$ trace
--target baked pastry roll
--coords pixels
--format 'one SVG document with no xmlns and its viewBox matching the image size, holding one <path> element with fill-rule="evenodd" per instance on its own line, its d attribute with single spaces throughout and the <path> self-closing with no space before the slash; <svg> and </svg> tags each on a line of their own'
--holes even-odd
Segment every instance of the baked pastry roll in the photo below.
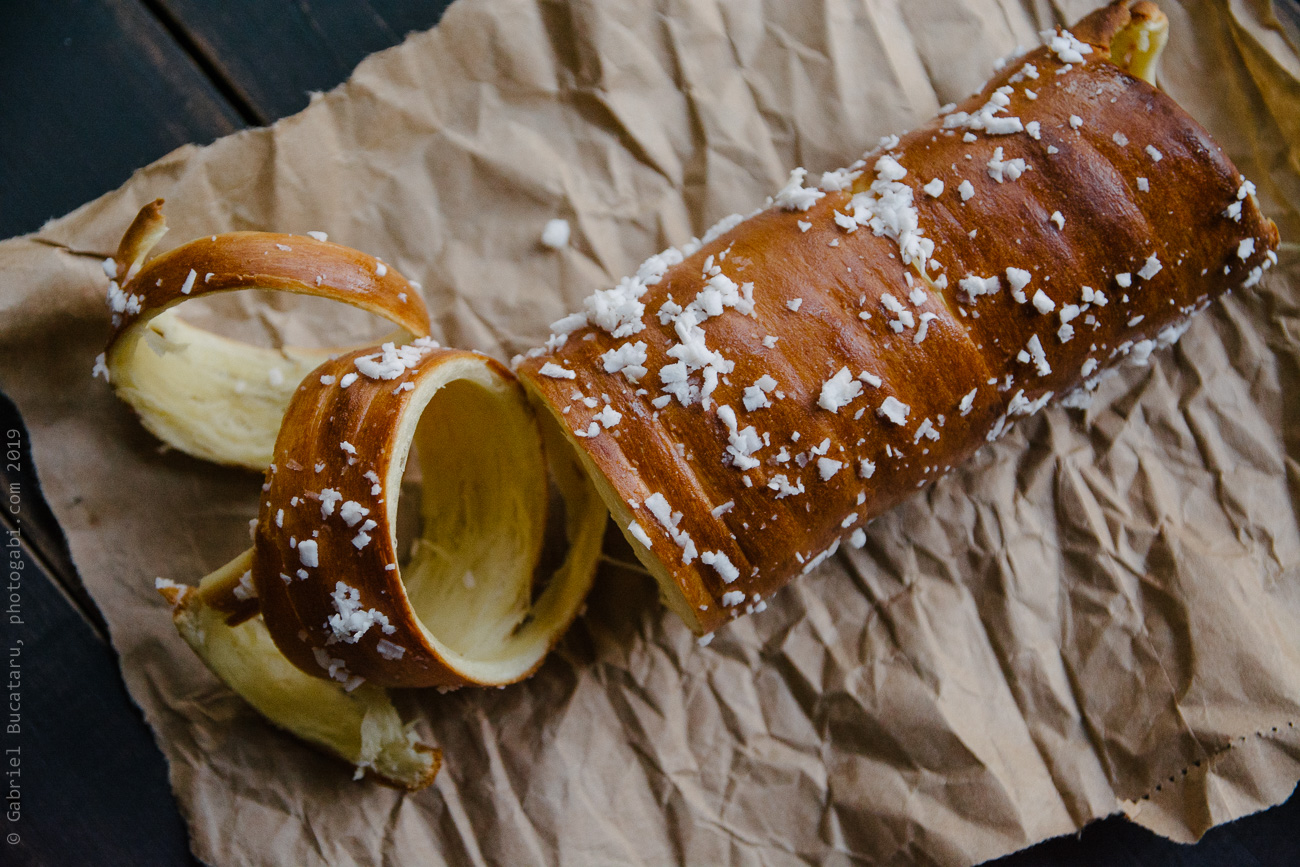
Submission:
<svg viewBox="0 0 1300 867">
<path fill-rule="evenodd" d="M 723 220 L 700 241 L 656 255 L 616 287 L 593 294 L 583 311 L 556 322 L 548 345 L 518 361 L 517 372 L 536 402 L 564 432 L 669 607 L 701 635 L 764 604 L 775 591 L 834 552 L 843 539 L 861 546 L 866 523 L 1057 397 L 1079 401 L 1112 364 L 1145 364 L 1152 352 L 1177 340 L 1193 314 L 1233 287 L 1252 285 L 1276 259 L 1277 229 L 1260 211 L 1253 190 L 1198 123 L 1135 71 L 1151 76 L 1167 22 L 1152 3 L 1116 2 L 1065 31 L 1045 33 L 1045 44 L 1008 64 L 983 90 L 911 133 L 887 139 L 849 167 L 811 179 L 803 169 L 757 214 Z"/>
</svg>

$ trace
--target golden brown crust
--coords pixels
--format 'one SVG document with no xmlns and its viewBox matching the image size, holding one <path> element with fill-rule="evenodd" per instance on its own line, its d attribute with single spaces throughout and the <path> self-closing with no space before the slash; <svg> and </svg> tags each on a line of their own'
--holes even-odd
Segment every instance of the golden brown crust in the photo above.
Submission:
<svg viewBox="0 0 1300 867">
<path fill-rule="evenodd" d="M 520 384 L 504 366 L 476 353 L 441 349 L 425 341 L 403 349 L 413 355 L 405 371 L 391 379 L 357 372 L 380 353 L 357 351 L 324 364 L 300 386 L 287 411 L 268 476 L 256 530 L 251 568 L 267 627 L 283 655 L 308 674 L 344 681 L 353 676 L 389 687 L 504 685 L 530 675 L 575 616 L 594 572 L 603 509 L 593 512 L 563 490 L 570 529 L 592 538 L 572 546 L 564 565 L 536 598 L 530 598 L 546 525 L 546 460 L 539 431 Z M 393 526 L 407 452 L 431 412 L 431 428 L 419 442 L 426 514 L 423 544 L 433 557 L 400 565 Z M 470 388 L 452 392 L 440 410 L 433 408 L 440 391 L 468 383 Z M 431 529 L 429 511 L 453 516 Z M 407 572 L 417 576 L 418 589 L 408 596 Z M 468 637 L 461 628 L 466 620 L 480 635 Z M 455 448 L 468 437 L 475 439 L 477 448 Z M 444 442 L 451 454 L 427 455 Z"/>
<path fill-rule="evenodd" d="M 308 236 L 261 232 L 233 232 L 197 239 L 148 261 L 120 286 L 125 295 L 140 297 L 139 311 L 127 310 L 115 317 L 111 344 L 138 320 L 187 300 L 213 293 L 253 288 L 272 289 L 325 298 L 354 306 L 392 321 L 415 337 L 429 334 L 429 317 L 421 293 L 393 268 L 362 252 Z M 119 273 L 129 273 L 147 238 L 160 238 L 160 200 L 146 206 L 125 234 L 116 258 Z"/>
<path fill-rule="evenodd" d="M 957 110 L 903 137 L 890 151 L 906 173 L 920 229 L 936 245 L 925 277 L 948 284 L 941 290 L 902 262 L 899 242 L 862 226 L 849 233 L 835 221 L 852 213 L 851 198 L 871 186 L 882 150 L 870 155 L 852 189 L 828 192 L 806 211 L 769 208 L 686 257 L 642 296 L 644 330 L 624 338 L 592 326 L 573 332 L 559 349 L 523 361 L 518 374 L 562 422 L 604 482 L 612 510 L 633 516 L 652 545 L 632 544 L 701 633 L 757 606 L 843 537 L 969 455 L 1050 392 L 1058 396 L 1078 387 L 1095 363 L 1102 368 L 1176 336 L 1170 329 L 1222 292 L 1257 278 L 1277 242 L 1276 227 L 1262 215 L 1242 178 L 1202 128 L 1163 94 L 1110 63 L 1099 49 L 1070 64 L 1045 46 L 1015 62 Z M 669 299 L 684 307 L 702 290 L 711 264 L 738 284 L 753 282 L 753 316 L 731 309 L 706 321 L 707 345 L 735 365 L 711 395 L 714 407 L 650 404 L 662 395 L 660 376 L 682 334 L 655 316 Z M 1037 122 L 1031 133 L 997 134 L 961 126 L 962 111 L 974 116 L 1006 85 L 1010 102 L 996 115 Z M 752 424 L 764 439 L 758 467 L 742 472 L 726 449 L 732 434 L 715 407 L 731 406 L 741 430 Z M 822 386 L 843 367 L 881 378 L 835 413 L 818 406 Z M 633 342 L 645 342 L 647 373 L 638 384 L 604 369 L 601 356 Z M 1123 2 L 1085 19 L 1081 30 L 1102 47 L 1131 17 Z M 654 493 L 663 496 L 696 550 L 694 558 L 645 504 Z M 744 412 L 744 390 L 766 374 L 779 383 L 771 407 Z M 897 332 L 882 298 L 888 292 L 916 321 L 933 314 L 922 343 L 914 325 Z M 999 278 L 1000 292 L 971 300 L 959 286 L 966 277 Z M 607 404 L 625 420 L 593 437 L 581 436 Z M 739 574 L 733 582 L 703 560 L 704 552 L 722 552 Z M 1013 301 L 1007 268 L 1028 272 L 1025 302 Z M 887 397 L 910 408 L 901 426 L 881 416 Z M 1023 159 L 1024 173 L 996 180 L 990 171 Z M 1030 299 L 1041 289 L 1052 308 L 1042 313 Z M 573 373 L 573 379 L 544 375 L 547 363 Z M 1106 307 L 1084 301 L 1094 289 L 1105 293 Z M 945 185 L 938 197 L 922 191 L 935 178 Z M 1071 324 L 1060 318 L 1070 304 L 1080 309 Z M 1035 362 L 1031 338 L 1043 348 L 1042 367 Z M 600 398 L 595 409 L 572 396 Z"/>
<path fill-rule="evenodd" d="M 340 350 L 288 347 L 267 350 L 206 332 L 170 315 L 171 309 L 192 298 L 246 289 L 273 289 L 324 298 L 353 306 L 392 321 L 404 336 L 427 336 L 430 320 L 418 287 L 374 257 L 314 237 L 258 232 L 236 232 L 197 239 L 145 262 L 146 258 L 166 229 L 160 199 L 144 207 L 125 233 L 110 270 L 124 280 L 110 282 L 108 293 L 113 329 L 101 364 L 118 395 L 135 409 L 143 425 L 170 446 L 204 460 L 261 470 L 267 466 L 284 407 L 298 381 L 321 361 Z"/>
</svg>

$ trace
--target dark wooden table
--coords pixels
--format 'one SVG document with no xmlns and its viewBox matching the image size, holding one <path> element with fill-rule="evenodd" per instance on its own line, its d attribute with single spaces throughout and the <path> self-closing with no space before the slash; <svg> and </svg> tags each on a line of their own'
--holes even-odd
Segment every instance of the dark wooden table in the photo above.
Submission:
<svg viewBox="0 0 1300 867">
<path fill-rule="evenodd" d="M 266 124 L 306 107 L 310 94 L 340 83 L 363 57 L 435 24 L 449 0 L 375 0 L 314 4 L 299 0 L 6 0 L 0 6 L 0 238 L 22 234 L 123 183 L 133 171 L 186 142 L 206 143 L 242 128 Z M 4 733 L 1 749 L 22 751 L 22 777 L 7 777 L 0 864 L 43 865 L 194 864 L 161 753 L 123 686 L 102 618 L 80 584 L 59 527 L 40 497 L 22 424 L 12 404 L 0 394 L 0 440 L 21 444 L 19 466 L 0 471 L 0 491 L 21 491 L 21 515 L 0 511 L 0 530 L 22 529 L 22 624 L 3 623 L 5 649 L 22 640 L 21 731 Z M 1271 810 L 1213 830 L 1195 847 L 1177 846 L 1119 818 L 1096 822 L 1078 836 L 1053 840 L 988 865 L 994 867 L 1041 865 L 1243 865 L 1300 865 L 1300 794 Z M 1300 22 L 1298 0 L 1280 0 L 1279 11 L 1289 21 Z"/>
</svg>

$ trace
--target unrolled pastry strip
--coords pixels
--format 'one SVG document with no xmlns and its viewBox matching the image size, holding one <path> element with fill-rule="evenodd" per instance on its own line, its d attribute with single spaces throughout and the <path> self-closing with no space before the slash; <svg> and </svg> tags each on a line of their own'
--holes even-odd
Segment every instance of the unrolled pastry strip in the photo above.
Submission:
<svg viewBox="0 0 1300 867">
<path fill-rule="evenodd" d="M 146 258 L 167 230 L 160 199 L 144 207 L 126 232 L 115 256 L 104 263 L 110 278 L 108 297 L 114 332 L 97 366 L 123 400 L 135 409 L 145 427 L 169 445 L 200 458 L 262 471 L 268 465 L 283 411 L 296 386 L 312 369 L 341 350 L 286 347 L 272 350 L 235 341 L 193 326 L 173 314 L 175 306 L 206 295 L 249 289 L 271 289 L 335 300 L 391 320 L 398 329 L 390 339 L 400 342 L 429 334 L 429 317 L 419 289 L 378 259 L 316 237 L 259 232 L 237 232 L 197 239 L 146 262 Z"/>
<path fill-rule="evenodd" d="M 658 582 L 667 604 L 704 637 L 731 617 L 763 608 L 772 593 L 834 552 L 843 537 L 860 546 L 865 523 L 1059 395 L 1086 396 L 1108 368 L 1122 361 L 1144 364 L 1153 350 L 1177 340 L 1192 314 L 1232 287 L 1253 285 L 1274 261 L 1277 235 L 1246 182 L 1199 126 L 1150 83 L 1167 22 L 1151 3 L 1120 0 L 1012 63 L 979 94 L 902 139 L 891 137 L 855 164 L 807 186 L 801 169 L 762 211 L 721 221 L 702 241 L 652 257 L 637 273 L 556 324 L 549 344 L 517 360 L 520 383 L 493 361 L 419 340 L 342 354 L 305 377 L 289 403 L 270 464 L 253 547 L 190 590 L 162 581 L 181 632 L 215 671 L 273 721 L 387 779 L 412 788 L 432 778 L 437 761 L 404 726 L 380 686 L 504 685 L 530 674 L 572 618 L 592 579 L 606 507 Z M 154 222 L 145 214 L 124 240 L 115 267 L 128 281 L 109 298 L 121 320 L 109 361 L 121 391 L 142 351 L 124 340 L 140 315 L 175 302 L 174 296 L 131 301 L 143 274 L 174 284 L 184 269 L 140 264 Z M 399 569 L 393 528 L 407 446 L 414 441 L 424 467 L 425 531 L 412 561 Z M 534 580 L 546 514 L 546 461 L 565 501 L 569 554 L 547 584 Z M 422 322 L 403 318 L 382 282 L 369 303 L 414 333 Z M 280 416 L 269 410 L 244 423 L 274 429 Z M 316 718 L 328 705 L 346 722 L 330 728 Z M 181 414 L 166 389 L 156 415 Z M 217 256 L 230 236 L 216 236 L 205 249 Z M 174 444 L 207 455 L 180 436 Z"/>
<path fill-rule="evenodd" d="M 520 362 L 517 372 L 535 399 L 566 431 L 616 520 L 673 610 L 702 635 L 743 613 L 763 608 L 772 593 L 834 552 L 842 538 L 861 546 L 867 522 L 1058 396 L 1090 391 L 1106 368 L 1124 360 L 1143 365 L 1153 350 L 1177 340 L 1191 315 L 1230 288 L 1253 285 L 1275 259 L 1276 227 L 1260 213 L 1253 191 L 1204 130 L 1166 95 L 1111 61 L 1110 45 L 1130 67 L 1151 74 L 1167 22 L 1153 4 L 1118 2 L 1099 10 L 1069 31 L 1045 34 L 1047 44 L 1007 65 L 981 92 L 902 138 L 890 137 L 856 163 L 808 185 L 801 168 L 761 213 L 724 220 L 699 243 L 652 257 L 635 276 L 588 299 L 585 310 L 554 324 L 550 343 Z"/>
</svg>

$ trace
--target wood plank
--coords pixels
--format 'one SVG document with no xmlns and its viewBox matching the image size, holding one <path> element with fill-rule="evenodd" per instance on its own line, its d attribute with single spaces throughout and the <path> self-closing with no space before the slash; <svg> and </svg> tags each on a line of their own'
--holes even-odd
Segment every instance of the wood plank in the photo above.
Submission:
<svg viewBox="0 0 1300 867">
<path fill-rule="evenodd" d="M 181 40 L 187 43 L 214 73 L 229 82 L 236 97 L 266 122 L 297 112 L 308 104 L 310 92 L 327 90 L 346 79 L 358 62 L 369 54 L 399 43 L 411 30 L 423 30 L 436 24 L 451 0 L 409 1 L 405 0 L 364 0 L 346 3 L 270 2 L 263 0 L 230 0 L 218 4 L 205 0 L 145 0 Z"/>
<path fill-rule="evenodd" d="M 17 590 L 6 590 L 4 621 L 5 723 L 0 739 L 5 773 L 5 841 L 0 847 L 0 863 L 43 865 L 174 865 L 199 864 L 189 853 L 188 838 L 169 786 L 164 759 L 142 717 L 130 701 L 118 673 L 115 655 L 70 607 L 24 545 L 13 560 L 6 548 L 6 568 L 22 574 Z"/>
<path fill-rule="evenodd" d="M 35 230 L 48 218 L 59 215 L 123 183 L 133 171 L 187 142 L 207 142 L 245 126 L 244 120 L 152 15 L 137 0 L 8 0 L 0 17 L 0 170 L 0 238 Z"/>
</svg>

